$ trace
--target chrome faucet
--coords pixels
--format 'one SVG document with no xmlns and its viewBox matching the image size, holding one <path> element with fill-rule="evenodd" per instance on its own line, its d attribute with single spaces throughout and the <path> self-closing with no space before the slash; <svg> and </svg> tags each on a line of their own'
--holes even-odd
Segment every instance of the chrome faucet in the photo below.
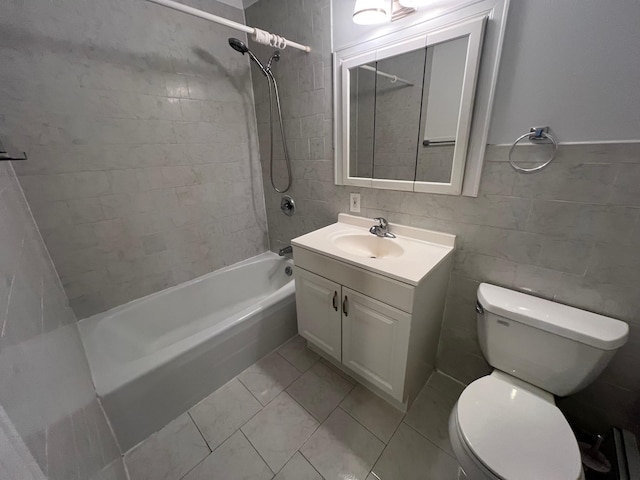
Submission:
<svg viewBox="0 0 640 480">
<path fill-rule="evenodd" d="M 292 254 L 292 247 L 293 246 L 289 245 L 279 250 L 279 256 L 284 256 L 288 254 Z"/>
<path fill-rule="evenodd" d="M 380 237 L 392 238 L 396 238 L 395 234 L 390 233 L 388 229 L 388 223 L 386 219 L 381 217 L 377 217 L 373 219 L 380 224 L 372 226 L 369 230 L 370 233 Z"/>
</svg>

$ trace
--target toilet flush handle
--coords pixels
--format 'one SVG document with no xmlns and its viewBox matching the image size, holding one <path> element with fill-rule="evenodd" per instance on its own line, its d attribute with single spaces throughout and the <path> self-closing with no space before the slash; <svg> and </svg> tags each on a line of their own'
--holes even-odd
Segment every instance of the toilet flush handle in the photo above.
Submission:
<svg viewBox="0 0 640 480">
<path fill-rule="evenodd" d="M 477 300 L 476 304 L 475 309 L 478 314 L 482 314 L 484 313 L 484 309 L 482 305 Z"/>
</svg>

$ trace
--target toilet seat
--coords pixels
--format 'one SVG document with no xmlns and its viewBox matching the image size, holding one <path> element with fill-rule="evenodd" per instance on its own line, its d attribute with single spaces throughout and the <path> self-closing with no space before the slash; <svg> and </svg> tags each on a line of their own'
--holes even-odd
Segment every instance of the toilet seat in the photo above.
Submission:
<svg viewBox="0 0 640 480">
<path fill-rule="evenodd" d="M 501 373 L 487 376 L 473 382 L 462 393 L 455 408 L 458 430 L 462 441 L 478 462 L 499 479 L 537 480 L 541 479 L 576 480 L 582 478 L 581 461 L 577 441 L 565 418 L 552 401 L 534 393 L 536 387 L 526 388 L 515 377 L 512 383 L 507 375 Z"/>
</svg>

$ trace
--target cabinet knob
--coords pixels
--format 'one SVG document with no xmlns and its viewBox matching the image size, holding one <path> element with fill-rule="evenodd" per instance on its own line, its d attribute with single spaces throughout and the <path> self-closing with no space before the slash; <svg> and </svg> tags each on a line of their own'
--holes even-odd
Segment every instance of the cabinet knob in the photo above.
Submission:
<svg viewBox="0 0 640 480">
<path fill-rule="evenodd" d="M 345 317 L 348 316 L 348 297 L 345 295 L 343 302 L 342 309 L 345 316 Z"/>
<path fill-rule="evenodd" d="M 332 301 L 332 305 L 335 311 L 338 311 L 337 300 L 337 291 L 334 291 L 334 293 Z"/>
</svg>

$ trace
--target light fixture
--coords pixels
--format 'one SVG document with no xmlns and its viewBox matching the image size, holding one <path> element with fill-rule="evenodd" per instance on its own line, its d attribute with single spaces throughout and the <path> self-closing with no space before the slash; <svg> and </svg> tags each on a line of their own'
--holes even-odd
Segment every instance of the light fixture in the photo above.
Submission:
<svg viewBox="0 0 640 480">
<path fill-rule="evenodd" d="M 399 0 L 400 5 L 404 7 L 417 9 L 420 7 L 432 7 L 446 2 L 442 0 Z"/>
<path fill-rule="evenodd" d="M 391 3 L 387 0 L 356 0 L 353 16 L 353 22 L 362 25 L 371 25 L 383 23 L 389 20 L 388 11 Z"/>
<path fill-rule="evenodd" d="M 393 0 L 392 5 L 391 22 L 396 21 L 401 19 L 416 12 L 416 8 L 409 6 L 405 6 L 398 0 Z"/>
</svg>

